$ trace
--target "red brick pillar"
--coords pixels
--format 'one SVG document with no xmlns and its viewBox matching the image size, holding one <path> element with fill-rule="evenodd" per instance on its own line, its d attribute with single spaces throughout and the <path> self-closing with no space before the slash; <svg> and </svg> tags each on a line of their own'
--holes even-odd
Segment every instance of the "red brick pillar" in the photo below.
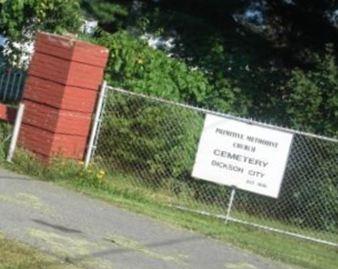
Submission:
<svg viewBox="0 0 338 269">
<path fill-rule="evenodd" d="M 94 45 L 68 37 L 59 36 L 46 33 L 38 33 L 35 45 L 35 52 L 29 67 L 23 98 L 25 105 L 25 110 L 19 140 L 20 145 L 44 159 L 57 155 L 75 159 L 83 159 L 90 130 L 92 115 L 94 111 L 99 88 L 102 82 L 104 69 L 108 58 L 108 52 L 106 48 Z"/>
</svg>

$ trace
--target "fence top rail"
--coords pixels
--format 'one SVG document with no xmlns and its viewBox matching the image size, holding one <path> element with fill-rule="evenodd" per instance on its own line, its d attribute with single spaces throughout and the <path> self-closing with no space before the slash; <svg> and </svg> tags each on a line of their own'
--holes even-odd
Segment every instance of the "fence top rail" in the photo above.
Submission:
<svg viewBox="0 0 338 269">
<path fill-rule="evenodd" d="M 242 122 L 249 124 L 253 124 L 257 126 L 265 127 L 271 129 L 285 132 L 293 134 L 301 135 L 306 136 L 311 138 L 315 138 L 331 142 L 338 143 L 338 139 L 315 134 L 278 126 L 267 123 L 257 121 L 252 119 L 240 117 L 225 113 L 214 111 L 208 109 L 197 107 L 190 105 L 173 101 L 158 97 L 134 92 L 120 88 L 114 87 L 107 85 L 107 89 L 127 95 L 135 96 L 145 98 L 149 100 L 177 106 L 180 107 L 185 108 L 204 113 L 212 114 L 218 116 Z"/>
</svg>

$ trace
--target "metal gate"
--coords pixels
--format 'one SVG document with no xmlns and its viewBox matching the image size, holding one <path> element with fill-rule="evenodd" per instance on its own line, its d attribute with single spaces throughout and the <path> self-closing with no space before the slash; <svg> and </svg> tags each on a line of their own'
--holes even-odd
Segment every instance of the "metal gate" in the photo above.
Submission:
<svg viewBox="0 0 338 269">
<path fill-rule="evenodd" d="M 120 179 L 131 187 L 145 188 L 161 196 L 162 202 L 174 207 L 220 218 L 229 221 L 236 222 L 333 246 L 338 246 L 338 177 L 337 157 L 338 153 L 338 140 L 313 134 L 301 132 L 199 108 L 103 85 L 86 160 L 86 166 L 90 161 L 95 165 L 103 168 L 116 179 Z M 211 114 L 272 129 L 294 133 L 294 137 L 279 198 L 275 199 L 192 178 L 191 173 L 205 114 Z"/>
<path fill-rule="evenodd" d="M 0 70 L 0 98 L 1 102 L 17 102 L 21 100 L 21 97 L 23 90 L 25 76 L 25 72 L 21 70 L 7 67 L 1 67 Z"/>
</svg>

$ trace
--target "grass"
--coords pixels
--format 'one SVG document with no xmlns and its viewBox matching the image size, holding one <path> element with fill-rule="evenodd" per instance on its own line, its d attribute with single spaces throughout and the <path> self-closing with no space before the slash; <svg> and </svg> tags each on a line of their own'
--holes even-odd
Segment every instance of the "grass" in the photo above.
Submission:
<svg viewBox="0 0 338 269">
<path fill-rule="evenodd" d="M 0 269 L 62 269 L 81 269 L 73 265 L 62 262 L 50 256 L 25 245 L 16 241 L 7 239 L 0 234 Z"/>
</svg>

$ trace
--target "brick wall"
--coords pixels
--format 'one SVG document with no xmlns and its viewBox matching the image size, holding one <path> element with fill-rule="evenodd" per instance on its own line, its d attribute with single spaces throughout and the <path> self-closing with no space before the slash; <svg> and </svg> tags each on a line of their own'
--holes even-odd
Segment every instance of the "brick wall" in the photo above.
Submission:
<svg viewBox="0 0 338 269">
<path fill-rule="evenodd" d="M 45 33 L 38 33 L 35 45 L 35 52 L 29 67 L 27 79 L 25 85 L 23 99 L 26 105 L 19 140 L 20 145 L 36 154 L 41 158 L 48 159 L 55 155 L 61 155 L 65 157 L 76 159 L 83 159 L 85 152 L 90 129 L 92 116 L 94 112 L 99 89 L 102 82 L 104 71 L 108 56 L 108 49 L 71 38 Z"/>
<path fill-rule="evenodd" d="M 14 123 L 16 115 L 16 109 L 8 106 L 9 105 L 1 104 L 0 102 L 0 120 L 5 121 L 10 123 Z"/>
</svg>

